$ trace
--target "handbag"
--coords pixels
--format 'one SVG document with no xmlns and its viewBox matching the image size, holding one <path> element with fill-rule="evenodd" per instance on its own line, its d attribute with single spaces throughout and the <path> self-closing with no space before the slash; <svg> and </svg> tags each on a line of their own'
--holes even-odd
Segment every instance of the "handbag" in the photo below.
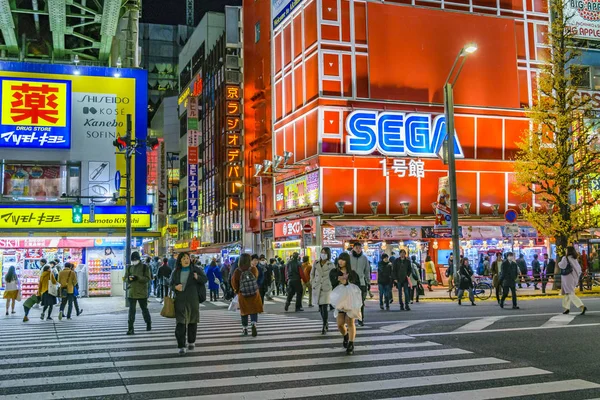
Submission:
<svg viewBox="0 0 600 400">
<path fill-rule="evenodd" d="M 48 294 L 52 295 L 50 296 L 58 297 L 58 287 L 60 286 L 52 282 L 52 279 L 49 279 L 48 284 Z"/>
<path fill-rule="evenodd" d="M 573 268 L 570 262 L 569 261 L 568 256 L 566 256 L 567 263 L 567 267 L 566 267 L 563 269 L 561 269 L 561 274 L 562 276 L 566 276 L 572 274 L 573 272 Z"/>
<path fill-rule="evenodd" d="M 22 291 L 20 290 L 18 290 L 16 301 L 20 302 L 22 299 Z"/>
<path fill-rule="evenodd" d="M 163 307 L 160 313 L 160 315 L 166 318 L 175 318 L 175 308 L 174 299 L 169 296 L 165 296 L 164 299 Z"/>
<path fill-rule="evenodd" d="M 419 295 L 420 296 L 424 296 L 425 294 L 424 287 L 420 284 L 419 283 L 417 287 L 417 291 Z"/>
<path fill-rule="evenodd" d="M 68 296 L 68 284 L 72 271 L 69 271 L 69 273 L 67 279 L 67 287 L 61 288 L 60 295 L 61 293 L 61 298 L 67 298 Z"/>
</svg>

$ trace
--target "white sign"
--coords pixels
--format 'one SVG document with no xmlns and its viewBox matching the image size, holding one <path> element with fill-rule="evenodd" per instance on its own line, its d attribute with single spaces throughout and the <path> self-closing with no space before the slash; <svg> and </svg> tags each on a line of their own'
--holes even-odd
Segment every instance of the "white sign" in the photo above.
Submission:
<svg viewBox="0 0 600 400">
<path fill-rule="evenodd" d="M 193 118 L 197 119 L 198 117 L 198 107 L 197 98 L 193 97 L 188 98 L 187 109 L 187 117 L 189 118 Z"/>
<path fill-rule="evenodd" d="M 200 131 L 194 130 L 189 130 L 188 133 L 188 147 L 196 147 L 199 145 Z"/>
<path fill-rule="evenodd" d="M 564 4 L 564 14 L 567 19 L 568 17 L 567 27 L 576 37 L 591 40 L 600 40 L 600 2 L 596 1 L 582 0 L 567 0 Z"/>
<path fill-rule="evenodd" d="M 165 215 L 167 212 L 167 188 L 168 180 L 167 176 L 166 147 L 164 141 L 160 141 L 158 151 L 157 174 L 157 181 L 158 205 L 157 209 L 159 215 Z"/>
<path fill-rule="evenodd" d="M 425 178 L 424 162 L 419 159 L 415 160 L 413 159 L 409 160 L 407 165 L 407 160 L 403 159 L 393 159 L 391 170 L 400 178 L 404 178 L 408 171 L 408 177 Z M 389 174 L 387 167 L 387 159 L 383 159 L 379 162 L 383 165 L 383 176 L 388 176 Z"/>
</svg>

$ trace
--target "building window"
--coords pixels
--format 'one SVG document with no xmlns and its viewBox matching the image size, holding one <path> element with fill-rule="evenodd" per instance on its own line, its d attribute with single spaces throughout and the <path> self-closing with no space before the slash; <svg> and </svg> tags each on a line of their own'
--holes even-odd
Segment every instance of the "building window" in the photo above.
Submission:
<svg viewBox="0 0 600 400">
<path fill-rule="evenodd" d="M 573 65 L 570 68 L 571 83 L 577 87 L 589 89 L 591 84 L 590 72 L 591 68 L 589 66 Z"/>
<path fill-rule="evenodd" d="M 16 162 L 8 162 L 1 165 L 2 169 L 2 197 L 4 201 L 44 201 L 53 202 L 61 199 L 61 195 L 64 193 L 74 196 L 80 195 L 80 189 L 81 169 L 79 164 L 72 164 L 48 163 L 40 164 Z"/>
<path fill-rule="evenodd" d="M 258 43 L 260 39 L 260 22 L 257 22 L 255 25 L 255 43 Z"/>
</svg>

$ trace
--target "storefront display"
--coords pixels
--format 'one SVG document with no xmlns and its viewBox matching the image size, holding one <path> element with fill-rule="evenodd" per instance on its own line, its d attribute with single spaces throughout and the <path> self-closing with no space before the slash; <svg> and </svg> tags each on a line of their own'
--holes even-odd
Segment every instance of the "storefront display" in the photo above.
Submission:
<svg viewBox="0 0 600 400">
<path fill-rule="evenodd" d="M 111 296 L 111 259 L 94 259 L 92 260 L 88 260 L 88 294 L 90 297 L 105 296 Z"/>
</svg>

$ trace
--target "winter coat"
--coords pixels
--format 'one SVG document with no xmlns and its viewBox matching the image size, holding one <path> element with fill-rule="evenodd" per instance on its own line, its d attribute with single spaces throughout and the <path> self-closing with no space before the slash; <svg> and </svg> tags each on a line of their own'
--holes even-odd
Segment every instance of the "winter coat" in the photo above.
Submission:
<svg viewBox="0 0 600 400">
<path fill-rule="evenodd" d="M 411 287 L 416 287 L 420 281 L 421 280 L 420 276 L 420 272 L 417 264 L 413 262 L 411 262 L 411 273 L 409 277 L 410 281 Z"/>
<path fill-rule="evenodd" d="M 333 288 L 335 289 L 340 283 L 338 279 L 339 277 L 343 275 L 342 271 L 337 268 L 333 268 L 330 272 L 329 278 Z M 355 271 L 351 271 L 351 272 L 348 277 L 347 284 L 351 283 L 357 286 L 360 286 L 360 279 L 358 275 Z"/>
<path fill-rule="evenodd" d="M 158 276 L 163 278 L 170 279 L 171 273 L 172 275 L 172 270 L 170 269 L 168 265 L 163 265 L 159 268 L 158 272 Z"/>
<path fill-rule="evenodd" d="M 286 268 L 287 278 L 289 282 L 300 282 L 302 281 L 302 277 L 303 271 L 302 273 L 300 272 L 301 266 L 301 262 L 297 259 L 291 259 L 287 264 Z"/>
<path fill-rule="evenodd" d="M 499 283 L 504 287 L 509 287 L 514 286 L 520 272 L 516 262 L 512 262 L 508 260 L 504 260 L 502 264 L 499 279 Z"/>
<path fill-rule="evenodd" d="M 330 295 L 333 288 L 329 277 L 330 273 L 335 267 L 333 263 L 328 259 L 322 266 L 320 261 L 318 261 L 313 266 L 310 273 L 310 281 L 312 285 L 312 289 L 313 297 L 319 305 L 326 305 L 330 303 Z"/>
<path fill-rule="evenodd" d="M 411 275 L 412 271 L 411 261 L 407 258 L 401 259 L 403 258 L 397 258 L 394 262 L 393 267 L 393 271 L 392 275 L 394 280 L 395 280 L 400 284 L 404 283 L 405 280 Z"/>
<path fill-rule="evenodd" d="M 75 285 L 77 285 L 77 274 L 70 269 L 65 269 L 59 273 L 58 281 L 62 288 L 67 288 L 68 294 L 73 294 Z"/>
<path fill-rule="evenodd" d="M 265 273 L 264 280 L 262 286 L 267 292 L 273 282 L 273 278 L 275 266 L 275 264 L 267 264 L 265 268 Z"/>
<path fill-rule="evenodd" d="M 491 266 L 492 284 L 495 288 L 501 285 L 499 278 L 502 263 L 498 260 L 495 260 L 492 264 Z"/>
<path fill-rule="evenodd" d="M 459 271 L 460 277 L 460 281 L 458 284 L 459 289 L 466 290 L 467 290 L 473 287 L 473 283 L 471 278 L 474 273 L 470 265 L 468 266 L 461 265 Z"/>
<path fill-rule="evenodd" d="M 240 312 L 242 316 L 255 314 L 263 312 L 263 305 L 260 294 L 260 291 L 257 291 L 255 295 L 251 297 L 246 297 L 237 292 L 239 291 L 241 277 L 242 271 L 240 266 L 234 272 L 232 276 L 232 287 L 235 293 L 238 293 L 238 297 Z M 258 279 L 259 272 L 256 267 L 249 267 L 252 274 Z"/>
<path fill-rule="evenodd" d="M 200 291 L 203 289 L 200 287 L 205 285 L 208 279 L 201 268 L 192 265 L 183 291 L 174 290 L 177 285 L 182 284 L 181 279 L 181 269 L 175 269 L 171 276 L 171 287 L 175 296 L 175 314 L 176 322 L 182 324 L 198 324 L 200 316 L 199 309 L 200 309 L 199 302 Z M 197 279 L 194 278 L 194 273 L 197 273 Z"/>
<path fill-rule="evenodd" d="M 370 264 L 368 259 L 364 253 L 362 253 L 357 257 L 356 253 L 353 250 L 350 255 L 350 264 L 352 271 L 356 272 L 359 278 L 360 282 L 360 286 L 365 286 L 370 284 Z"/>
<path fill-rule="evenodd" d="M 570 257 L 568 258 L 568 262 L 565 255 L 558 264 L 559 268 L 562 270 L 566 269 L 569 262 L 573 269 L 572 273 L 568 275 L 561 275 L 561 294 L 569 294 L 574 293 L 577 286 L 578 286 L 579 278 L 582 272 L 581 267 L 577 259 Z"/>
<path fill-rule="evenodd" d="M 437 280 L 436 279 L 436 274 L 435 263 L 432 261 L 430 261 L 425 263 L 426 279 L 426 280 L 431 281 Z"/>
<path fill-rule="evenodd" d="M 525 260 L 523 259 L 525 258 L 519 258 L 516 262 L 520 271 L 521 274 L 523 275 L 527 275 L 528 270 L 527 269 L 527 265 Z"/>
<path fill-rule="evenodd" d="M 311 275 L 312 265 L 308 262 L 304 263 L 302 263 L 302 267 L 304 274 L 304 278 L 305 278 L 303 282 L 306 283 L 310 282 L 310 273 Z"/>
<path fill-rule="evenodd" d="M 219 289 L 222 278 L 221 272 L 219 267 L 215 265 L 208 268 L 208 271 L 206 275 L 208 280 L 209 289 L 211 290 L 215 290 Z M 219 283 L 216 283 L 215 280 L 219 280 Z"/>
<path fill-rule="evenodd" d="M 136 265 L 130 265 L 126 270 L 124 277 L 129 287 L 128 294 L 128 298 L 135 299 L 148 299 L 148 283 L 151 279 L 151 272 L 149 266 L 141 262 Z M 133 281 L 129 281 L 129 276 L 134 276 L 138 278 Z"/>
<path fill-rule="evenodd" d="M 223 265 L 220 270 L 221 272 L 222 281 L 224 282 L 228 282 L 230 278 L 230 268 L 232 268 L 228 265 Z"/>
<path fill-rule="evenodd" d="M 278 264 L 274 264 L 273 269 L 275 284 L 278 285 L 278 286 L 282 284 L 284 280 L 282 277 L 284 275 L 283 270 L 283 268 Z"/>
<path fill-rule="evenodd" d="M 540 262 L 536 259 L 535 258 L 532 262 L 532 271 L 535 278 L 536 276 L 538 279 L 541 274 L 541 266 Z"/>
<path fill-rule="evenodd" d="M 393 280 L 392 277 L 392 264 L 389 262 L 380 261 L 378 264 L 377 274 L 378 284 L 387 285 L 391 285 Z"/>
<path fill-rule="evenodd" d="M 45 271 L 40 275 L 39 282 L 38 291 L 37 296 L 41 296 L 46 292 L 48 291 L 48 283 L 50 279 L 54 285 L 55 284 L 58 283 L 57 282 L 54 276 L 55 275 L 50 272 L 52 271 Z"/>
</svg>

